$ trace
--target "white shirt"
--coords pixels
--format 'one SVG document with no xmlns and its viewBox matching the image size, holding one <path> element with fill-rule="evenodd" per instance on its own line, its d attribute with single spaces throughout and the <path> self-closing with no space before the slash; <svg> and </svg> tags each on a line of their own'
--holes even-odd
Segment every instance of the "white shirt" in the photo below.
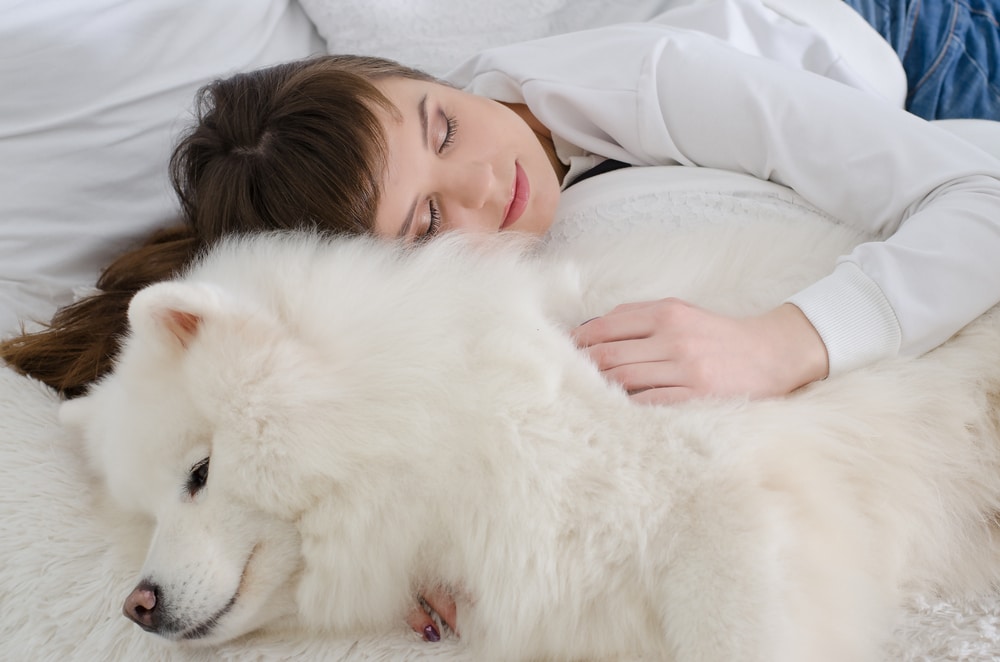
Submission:
<svg viewBox="0 0 1000 662">
<path fill-rule="evenodd" d="M 1000 300 L 1000 160 L 925 121 L 862 92 L 814 74 L 745 54 L 714 37 L 658 23 L 624 24 L 562 35 L 485 51 L 452 72 L 448 79 L 468 91 L 505 102 L 524 103 L 552 133 L 561 159 L 581 151 L 638 165 L 690 164 L 741 172 L 788 186 L 826 213 L 882 240 L 862 244 L 840 260 L 832 274 L 788 299 L 803 311 L 827 345 L 831 375 L 897 353 L 917 355 L 934 348 Z"/>
</svg>

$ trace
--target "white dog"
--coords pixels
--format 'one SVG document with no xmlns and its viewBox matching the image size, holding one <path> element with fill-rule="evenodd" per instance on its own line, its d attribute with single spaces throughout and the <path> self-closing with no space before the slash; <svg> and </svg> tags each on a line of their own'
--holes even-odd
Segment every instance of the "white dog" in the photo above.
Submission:
<svg viewBox="0 0 1000 662">
<path fill-rule="evenodd" d="M 220 642 L 280 621 L 323 632 L 374 633 L 400 628 L 422 589 L 445 585 L 457 598 L 460 636 L 474 660 L 611 659 L 643 654 L 654 660 L 770 662 L 876 661 L 905 589 L 983 587 L 999 577 L 1000 437 L 1000 321 L 990 313 L 940 348 L 917 360 L 893 360 L 812 385 L 784 399 L 695 403 L 668 407 L 639 406 L 606 380 L 568 337 L 568 329 L 623 302 L 675 295 L 732 315 L 760 312 L 824 273 L 856 238 L 834 226 L 757 223 L 677 233 L 671 241 L 640 237 L 615 245 L 576 246 L 561 254 L 507 239 L 444 238 L 414 249 L 363 239 L 330 241 L 302 235 L 266 236 L 223 244 L 180 279 L 141 291 L 130 308 L 131 332 L 114 373 L 62 411 L 64 422 L 83 431 L 89 454 L 115 500 L 155 518 L 156 528 L 138 586 L 126 601 L 126 612 L 144 628 L 171 639 Z"/>
</svg>

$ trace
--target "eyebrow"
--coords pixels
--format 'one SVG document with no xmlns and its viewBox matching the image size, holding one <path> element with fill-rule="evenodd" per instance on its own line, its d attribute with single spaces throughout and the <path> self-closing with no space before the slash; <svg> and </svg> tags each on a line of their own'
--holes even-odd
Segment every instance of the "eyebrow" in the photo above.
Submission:
<svg viewBox="0 0 1000 662">
<path fill-rule="evenodd" d="M 428 149 L 428 126 L 427 103 L 427 96 L 426 94 L 421 97 L 417 108 L 421 126 L 421 136 L 424 149 Z M 406 237 L 412 224 L 418 200 L 414 199 L 408 211 L 404 221 L 396 237 L 402 238 Z"/>
</svg>

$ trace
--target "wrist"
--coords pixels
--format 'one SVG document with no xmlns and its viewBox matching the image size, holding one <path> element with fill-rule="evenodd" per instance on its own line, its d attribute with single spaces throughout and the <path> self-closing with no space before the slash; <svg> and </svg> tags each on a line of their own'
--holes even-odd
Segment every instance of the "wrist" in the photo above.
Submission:
<svg viewBox="0 0 1000 662">
<path fill-rule="evenodd" d="M 839 374 L 881 359 L 897 355 L 901 346 L 902 336 L 900 324 L 893 308 L 878 284 L 855 264 L 846 260 L 840 262 L 832 273 L 789 298 L 786 302 L 798 307 L 818 332 L 827 350 L 829 374 Z"/>
<path fill-rule="evenodd" d="M 789 392 L 807 384 L 827 378 L 829 371 L 829 359 L 827 349 L 820 335 L 801 309 L 790 303 L 785 303 L 765 315 L 773 324 L 772 332 L 775 340 L 776 363 L 784 368 L 783 382 Z"/>
</svg>

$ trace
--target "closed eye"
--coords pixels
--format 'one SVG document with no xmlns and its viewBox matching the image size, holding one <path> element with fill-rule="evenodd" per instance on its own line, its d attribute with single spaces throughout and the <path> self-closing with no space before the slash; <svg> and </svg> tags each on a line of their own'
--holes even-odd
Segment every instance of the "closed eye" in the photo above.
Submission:
<svg viewBox="0 0 1000 662">
<path fill-rule="evenodd" d="M 446 126 L 446 130 L 445 135 L 439 147 L 438 152 L 440 154 L 444 153 L 454 142 L 458 126 L 458 121 L 454 116 L 448 115 L 442 112 L 442 116 L 444 119 Z"/>
<path fill-rule="evenodd" d="M 420 242 L 427 241 L 439 233 L 441 226 L 441 215 L 439 207 L 434 200 L 429 200 L 428 204 L 430 220 L 427 229 L 414 240 Z"/>
</svg>

